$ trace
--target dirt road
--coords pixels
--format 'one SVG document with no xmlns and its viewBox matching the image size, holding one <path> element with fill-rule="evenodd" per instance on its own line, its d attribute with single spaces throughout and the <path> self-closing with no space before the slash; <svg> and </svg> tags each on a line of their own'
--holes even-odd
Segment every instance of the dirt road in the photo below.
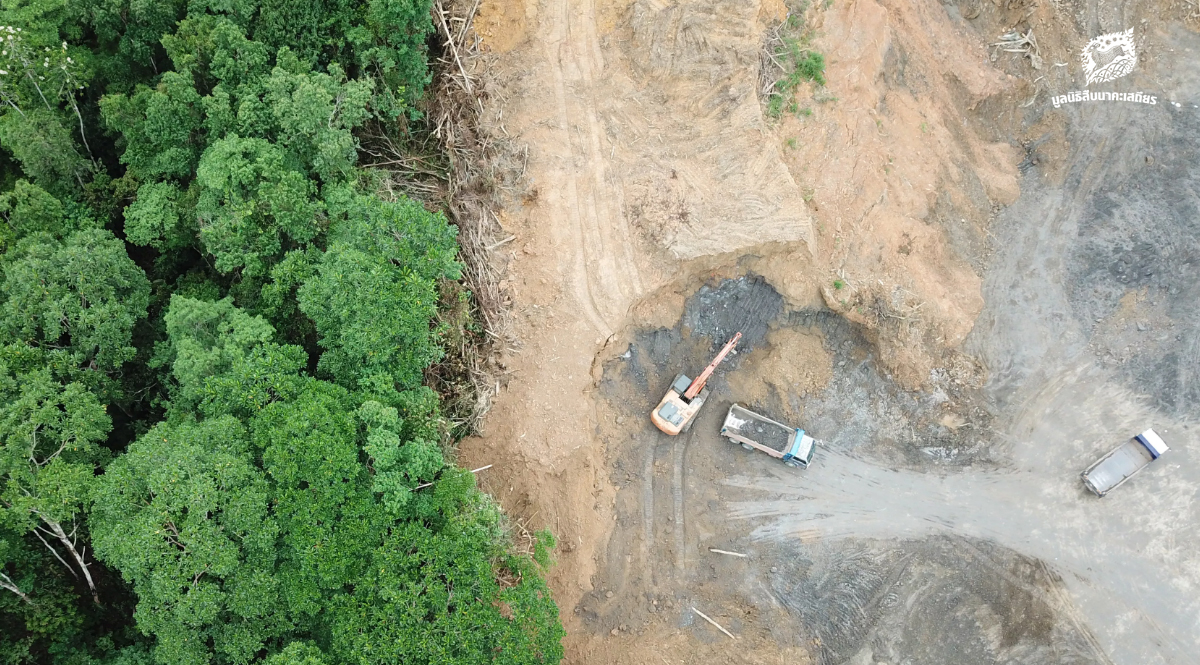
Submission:
<svg viewBox="0 0 1200 665">
<path fill-rule="evenodd" d="M 522 347 L 504 357 L 507 378 L 482 436 L 464 443 L 461 456 L 471 465 L 496 464 L 480 477 L 522 529 L 549 526 L 561 540 L 551 580 L 568 630 L 568 662 L 612 663 L 736 661 L 867 665 L 915 663 L 1193 663 L 1200 651 L 1200 467 L 1191 451 L 1200 441 L 1200 165 L 1200 43 L 1182 8 L 1161 2 L 943 3 L 862 0 L 807 10 L 816 45 L 827 53 L 830 102 L 813 102 L 811 115 L 768 120 L 756 92 L 759 46 L 784 9 L 771 2 L 484 1 L 476 28 L 496 49 L 508 100 L 503 129 L 528 145 L 527 193 L 500 216 L 513 236 L 509 288 Z M 799 472 L 725 442 L 716 434 L 726 406 L 735 400 L 806 428 L 822 443 L 814 467 Z M 648 425 L 647 413 L 677 371 L 694 372 L 737 329 L 745 340 L 711 383 L 714 393 L 690 434 L 670 439 Z M 1084 85 L 1077 54 L 1091 36 L 1135 27 L 1139 62 L 1130 75 L 1092 89 L 1155 94 L 1158 103 L 1051 101 Z M 1151 425 L 1173 446 L 1162 460 L 1103 501 L 1085 493 L 1077 474 L 1106 450 Z M 1039 35 L 1039 60 L 986 48 L 1000 33 L 1019 28 Z M 739 637 L 732 641 L 699 617 L 695 607 Z"/>
</svg>

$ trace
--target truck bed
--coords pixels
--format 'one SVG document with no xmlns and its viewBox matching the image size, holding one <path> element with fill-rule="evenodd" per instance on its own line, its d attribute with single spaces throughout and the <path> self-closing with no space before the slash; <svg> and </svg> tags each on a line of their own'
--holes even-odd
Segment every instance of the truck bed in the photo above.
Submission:
<svg viewBox="0 0 1200 665">
<path fill-rule="evenodd" d="M 1130 439 L 1103 457 L 1086 470 L 1082 475 L 1085 484 L 1093 491 L 1101 496 L 1114 489 L 1153 461 L 1160 455 L 1167 450 L 1166 446 L 1153 430 L 1149 430 Z"/>
<path fill-rule="evenodd" d="M 1140 442 L 1131 439 L 1115 450 L 1108 456 L 1085 473 L 1085 479 L 1091 488 L 1098 493 L 1107 492 L 1148 464 L 1153 459 L 1149 452 Z"/>
<path fill-rule="evenodd" d="M 777 451 L 781 455 L 787 452 L 792 444 L 795 433 L 795 429 L 765 418 L 737 405 L 733 405 L 723 427 L 726 432 L 748 439 Z"/>
</svg>

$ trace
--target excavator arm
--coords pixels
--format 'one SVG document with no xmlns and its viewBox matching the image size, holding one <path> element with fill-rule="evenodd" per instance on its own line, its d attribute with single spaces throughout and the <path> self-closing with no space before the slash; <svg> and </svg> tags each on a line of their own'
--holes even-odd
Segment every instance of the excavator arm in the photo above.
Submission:
<svg viewBox="0 0 1200 665">
<path fill-rule="evenodd" d="M 686 401 L 690 401 L 696 397 L 704 387 L 716 368 L 733 349 L 742 336 L 742 332 L 738 332 L 722 349 L 714 359 L 705 369 L 689 386 L 683 396 Z"/>
</svg>

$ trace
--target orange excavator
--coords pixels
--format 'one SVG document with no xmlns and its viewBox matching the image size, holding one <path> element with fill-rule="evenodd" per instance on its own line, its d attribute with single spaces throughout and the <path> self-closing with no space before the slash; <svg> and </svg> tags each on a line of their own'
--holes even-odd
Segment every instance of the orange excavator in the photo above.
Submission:
<svg viewBox="0 0 1200 665">
<path fill-rule="evenodd" d="M 709 393 L 706 384 L 716 368 L 733 349 L 743 334 L 739 331 L 723 348 L 699 376 L 693 380 L 681 373 L 676 376 L 665 396 L 651 413 L 651 420 L 660 430 L 669 435 L 676 435 L 689 429 L 695 417 L 704 403 Z"/>
</svg>

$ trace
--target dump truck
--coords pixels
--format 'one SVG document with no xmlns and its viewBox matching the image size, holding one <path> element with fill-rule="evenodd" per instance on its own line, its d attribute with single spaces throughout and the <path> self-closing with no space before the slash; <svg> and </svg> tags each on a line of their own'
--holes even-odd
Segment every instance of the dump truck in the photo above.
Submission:
<svg viewBox="0 0 1200 665">
<path fill-rule="evenodd" d="M 1080 475 L 1086 487 L 1101 497 L 1127 481 L 1131 477 L 1158 458 L 1169 449 L 1161 437 L 1152 429 L 1147 429 L 1114 449 L 1093 464 Z"/>
<path fill-rule="evenodd" d="M 789 467 L 807 467 L 811 464 L 816 448 L 816 441 L 801 429 L 789 426 L 752 411 L 735 403 L 730 406 L 720 432 L 722 436 L 741 444 L 746 450 L 758 450 L 783 461 Z"/>
</svg>

